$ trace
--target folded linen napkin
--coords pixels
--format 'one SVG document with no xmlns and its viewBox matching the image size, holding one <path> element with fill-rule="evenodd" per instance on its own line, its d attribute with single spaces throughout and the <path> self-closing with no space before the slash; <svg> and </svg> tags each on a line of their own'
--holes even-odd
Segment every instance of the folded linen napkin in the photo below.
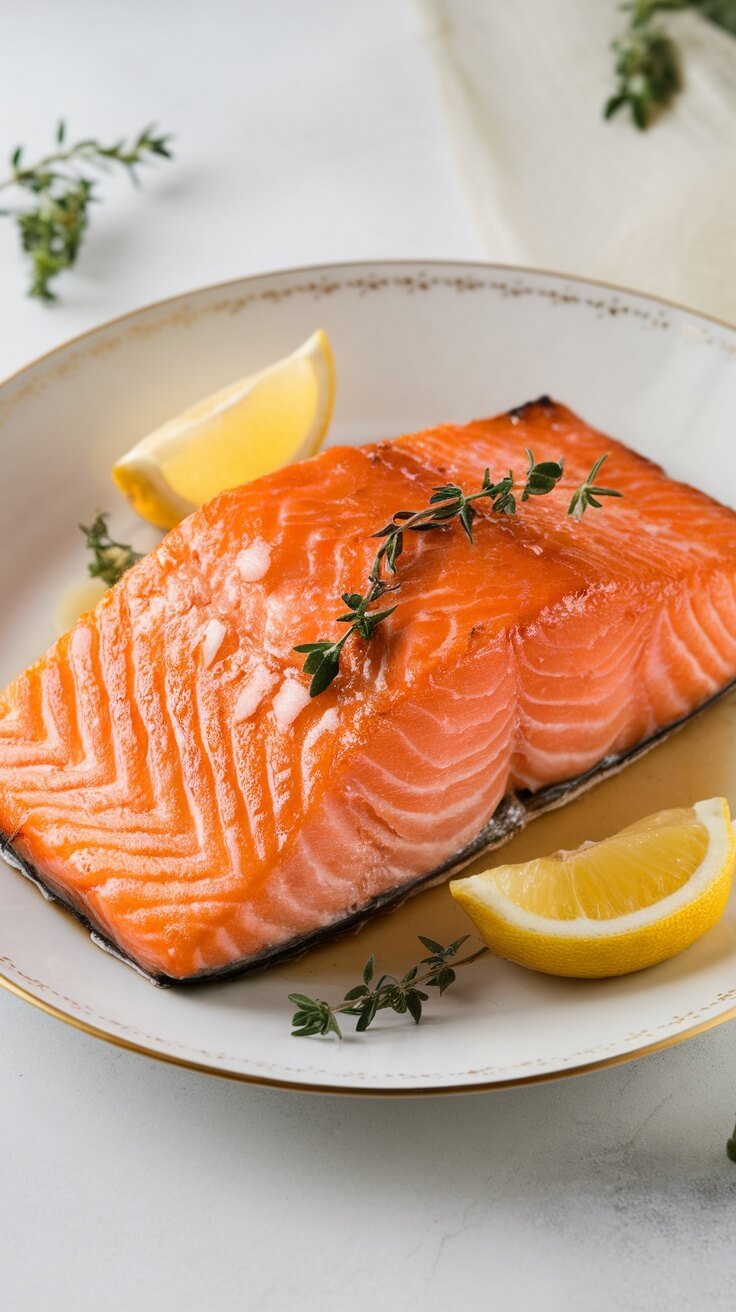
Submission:
<svg viewBox="0 0 736 1312">
<path fill-rule="evenodd" d="M 682 53 L 685 88 L 659 120 L 645 132 L 636 131 L 624 110 L 610 122 L 603 121 L 601 109 L 614 84 L 610 40 L 627 22 L 614 0 L 418 0 L 434 51 L 459 162 L 489 258 L 599 278 L 654 293 L 736 323 L 736 39 L 690 10 L 666 16 L 667 24 Z"/>
</svg>

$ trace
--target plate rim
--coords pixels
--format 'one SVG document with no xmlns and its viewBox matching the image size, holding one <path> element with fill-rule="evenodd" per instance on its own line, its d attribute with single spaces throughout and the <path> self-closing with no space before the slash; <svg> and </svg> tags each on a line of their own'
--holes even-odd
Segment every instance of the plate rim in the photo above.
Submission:
<svg viewBox="0 0 736 1312">
<path fill-rule="evenodd" d="M 113 1034 L 70 1014 L 31 993 L 22 986 L 0 973 L 0 988 L 53 1018 L 100 1041 L 171 1066 L 240 1083 L 304 1093 L 384 1098 L 437 1096 L 492 1092 L 571 1079 L 629 1063 L 686 1042 L 736 1018 L 736 1006 L 676 1034 L 626 1052 L 569 1067 L 537 1074 L 490 1081 L 434 1085 L 381 1087 L 305 1082 L 230 1070 L 168 1053 Z"/>
<path fill-rule="evenodd" d="M 400 1087 L 369 1087 L 324 1083 L 311 1083 L 227 1069 L 153 1048 L 100 1028 L 40 998 L 0 971 L 0 988 L 64 1024 L 110 1045 L 180 1068 L 241 1083 L 305 1093 L 384 1098 L 436 1096 L 490 1092 L 568 1079 L 625 1064 L 681 1044 L 736 1018 L 736 1006 L 667 1037 L 621 1053 L 553 1071 L 480 1082 Z M 138 306 L 70 337 L 0 379 L 0 391 L 81 342 L 146 314 L 212 293 L 224 292 L 270 278 L 321 274 L 358 268 L 367 271 L 410 265 L 419 270 L 439 267 L 544 277 L 630 297 L 686 314 L 700 321 L 736 334 L 736 324 L 666 297 L 605 280 L 543 267 L 494 261 L 436 257 L 421 259 L 410 256 L 378 259 L 354 259 L 280 267 L 198 286 Z"/>
<path fill-rule="evenodd" d="M 8 374 L 0 377 L 0 390 L 17 381 L 39 365 L 87 339 L 148 312 L 173 307 L 175 303 L 215 292 L 224 292 L 239 285 L 286 275 L 306 275 L 353 268 L 374 269 L 381 267 L 413 266 L 418 269 L 437 267 L 460 268 L 491 271 L 514 275 L 527 274 L 558 279 L 650 302 L 691 315 L 700 320 L 731 332 L 736 332 L 736 323 L 699 310 L 694 307 L 657 294 L 638 290 L 627 285 L 543 267 L 488 260 L 467 260 L 437 257 L 422 259 L 410 256 L 379 259 L 356 259 L 280 267 L 206 284 L 201 284 L 187 290 L 148 302 L 71 336 Z"/>
</svg>

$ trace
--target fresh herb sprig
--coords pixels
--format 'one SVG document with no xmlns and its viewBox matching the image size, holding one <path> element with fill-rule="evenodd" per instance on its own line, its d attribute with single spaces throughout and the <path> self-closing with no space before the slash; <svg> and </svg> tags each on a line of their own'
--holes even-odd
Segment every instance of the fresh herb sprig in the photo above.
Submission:
<svg viewBox="0 0 736 1312">
<path fill-rule="evenodd" d="M 457 484 L 448 483 L 434 489 L 428 506 L 419 511 L 401 510 L 394 514 L 390 523 L 372 536 L 383 540 L 371 566 L 366 593 L 343 593 L 342 599 L 347 609 L 335 622 L 348 626 L 342 636 L 334 641 L 325 639 L 296 645 L 293 650 L 306 656 L 302 670 L 311 676 L 310 694 L 313 698 L 326 690 L 339 672 L 341 655 L 346 644 L 354 634 L 369 642 L 379 625 L 397 609 L 396 604 L 376 611 L 369 608 L 399 587 L 398 583 L 389 581 L 384 572 L 396 576 L 397 563 L 405 548 L 405 533 L 443 529 L 457 518 L 469 541 L 473 545 L 473 524 L 477 514 L 472 503 L 487 499 L 493 512 L 507 516 L 516 515 L 518 498 L 523 502 L 533 497 L 545 495 L 554 490 L 563 474 L 563 460 L 537 462 L 532 452 L 526 449 L 528 465 L 521 489 L 517 488 L 513 471 L 494 483 L 487 468 L 480 491 L 466 495 Z M 588 507 L 599 508 L 598 496 L 621 496 L 616 490 L 596 486 L 594 480 L 606 456 L 597 459 L 586 480 L 576 489 L 567 513 L 579 519 Z"/>
<path fill-rule="evenodd" d="M 92 552 L 92 558 L 88 563 L 88 571 L 91 577 L 100 578 L 110 586 L 118 582 L 125 572 L 142 558 L 142 553 L 137 552 L 128 544 L 120 543 L 111 537 L 108 530 L 109 514 L 99 512 L 90 526 L 79 525 L 80 531 L 85 535 L 87 548 Z"/>
<path fill-rule="evenodd" d="M 615 489 L 596 485 L 594 480 L 608 456 L 607 452 L 595 462 L 587 478 L 574 492 L 567 513 L 577 519 L 581 518 L 587 508 L 601 508 L 601 502 L 596 498 L 603 497 L 611 497 L 620 498 L 623 494 Z"/>
<path fill-rule="evenodd" d="M 122 139 L 107 146 L 92 137 L 67 146 L 65 122 L 61 120 L 57 126 L 55 149 L 32 165 L 25 163 L 23 146 L 16 147 L 10 158 L 11 175 L 0 182 L 0 190 L 15 189 L 34 198 L 34 203 L 27 207 L 0 211 L 15 219 L 23 251 L 29 259 L 31 267 L 30 296 L 47 303 L 56 299 L 51 283 L 75 264 L 89 221 L 89 206 L 99 199 L 94 172 L 116 164 L 125 169 L 135 182 L 137 166 L 154 157 L 172 159 L 170 135 L 158 133 L 153 126 L 147 126 L 130 143 Z"/>
<path fill-rule="evenodd" d="M 628 107 L 633 121 L 640 130 L 644 130 L 657 112 L 668 104 L 681 86 L 681 76 L 676 46 L 664 29 L 654 22 L 654 14 L 660 11 L 684 8 L 683 0 L 636 0 L 633 4 L 622 6 L 630 12 L 629 26 L 613 43 L 615 58 L 615 71 L 618 81 L 616 89 L 605 105 L 604 118 L 609 119 L 622 108 Z"/>
<path fill-rule="evenodd" d="M 628 27 L 612 43 L 615 59 L 616 89 L 604 106 L 604 118 L 610 118 L 622 108 L 628 108 L 634 123 L 640 130 L 646 129 L 682 88 L 679 53 L 676 43 L 656 20 L 658 13 L 694 8 L 710 21 L 736 35 L 736 0 L 631 0 L 620 7 L 629 14 Z"/>
<path fill-rule="evenodd" d="M 400 1015 L 409 1014 L 416 1024 L 420 1023 L 424 1004 L 429 998 L 425 988 L 436 988 L 441 996 L 456 979 L 456 969 L 473 963 L 490 950 L 484 946 L 457 961 L 457 952 L 470 936 L 466 935 L 446 946 L 420 934 L 419 940 L 429 953 L 400 978 L 385 973 L 375 978 L 375 955 L 370 955 L 362 974 L 362 982 L 349 989 L 342 1002 L 335 1005 L 297 993 L 290 994 L 289 999 L 297 1009 L 292 1018 L 292 1034 L 297 1037 L 334 1034 L 339 1039 L 344 1038 L 336 1015 L 341 1014 L 357 1017 L 356 1032 L 361 1033 L 368 1029 L 380 1011 L 389 1009 Z"/>
</svg>

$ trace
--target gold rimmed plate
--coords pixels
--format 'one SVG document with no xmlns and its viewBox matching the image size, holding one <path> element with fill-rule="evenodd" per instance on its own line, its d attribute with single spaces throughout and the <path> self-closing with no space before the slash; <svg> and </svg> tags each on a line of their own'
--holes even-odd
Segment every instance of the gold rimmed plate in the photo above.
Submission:
<svg viewBox="0 0 736 1312">
<path fill-rule="evenodd" d="M 109 481 L 108 467 L 139 436 L 200 397 L 288 352 L 321 324 L 335 347 L 339 387 L 331 442 L 352 442 L 389 436 L 443 420 L 462 422 L 548 392 L 680 476 L 735 505 L 736 330 L 675 306 L 606 286 L 540 272 L 473 264 L 390 262 L 313 268 L 265 275 L 191 293 L 127 316 L 56 350 L 0 386 L 4 548 L 0 562 L 0 604 L 3 616 L 0 680 L 4 683 L 51 643 L 54 604 L 64 584 L 85 568 L 77 525 L 98 508 L 114 510 L 113 526 L 124 539 L 139 530 Z M 418 932 L 449 940 L 469 927 L 444 888 L 434 889 L 360 931 L 291 963 L 243 980 L 180 990 L 159 990 L 95 947 L 84 930 L 8 867 L 0 869 L 0 982 L 28 1001 L 90 1033 L 155 1057 L 221 1075 L 318 1091 L 411 1093 L 497 1087 L 599 1068 L 678 1041 L 735 1015 L 735 904 L 713 931 L 679 958 L 640 975 L 592 983 L 552 980 L 488 958 L 466 971 L 443 1000 L 432 999 L 421 1027 L 389 1014 L 365 1036 L 328 1041 L 291 1039 L 289 991 L 339 998 L 374 950 L 387 970 L 405 969 L 415 958 Z M 537 820 L 504 850 L 504 859 L 518 859 L 604 835 L 655 809 L 717 794 L 736 798 L 736 703 L 731 695 L 664 744 L 585 797 Z"/>
</svg>

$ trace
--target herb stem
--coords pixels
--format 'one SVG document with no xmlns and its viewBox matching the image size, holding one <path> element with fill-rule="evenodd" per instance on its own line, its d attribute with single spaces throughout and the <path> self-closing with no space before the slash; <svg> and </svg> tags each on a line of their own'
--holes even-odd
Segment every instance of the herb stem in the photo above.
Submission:
<svg viewBox="0 0 736 1312">
<path fill-rule="evenodd" d="M 87 147 L 91 148 L 93 143 L 80 143 L 64 151 L 53 152 L 41 158 L 36 164 L 20 169 L 14 168 L 11 175 L 0 180 L 0 191 L 16 186 L 23 186 L 34 179 L 39 174 L 44 172 L 54 165 L 67 162 L 77 158 L 88 159 L 90 163 L 94 163 L 94 150 L 87 151 Z M 65 175 L 64 180 L 68 181 L 77 180 Z M 56 175 L 60 178 L 64 175 Z"/>
</svg>

